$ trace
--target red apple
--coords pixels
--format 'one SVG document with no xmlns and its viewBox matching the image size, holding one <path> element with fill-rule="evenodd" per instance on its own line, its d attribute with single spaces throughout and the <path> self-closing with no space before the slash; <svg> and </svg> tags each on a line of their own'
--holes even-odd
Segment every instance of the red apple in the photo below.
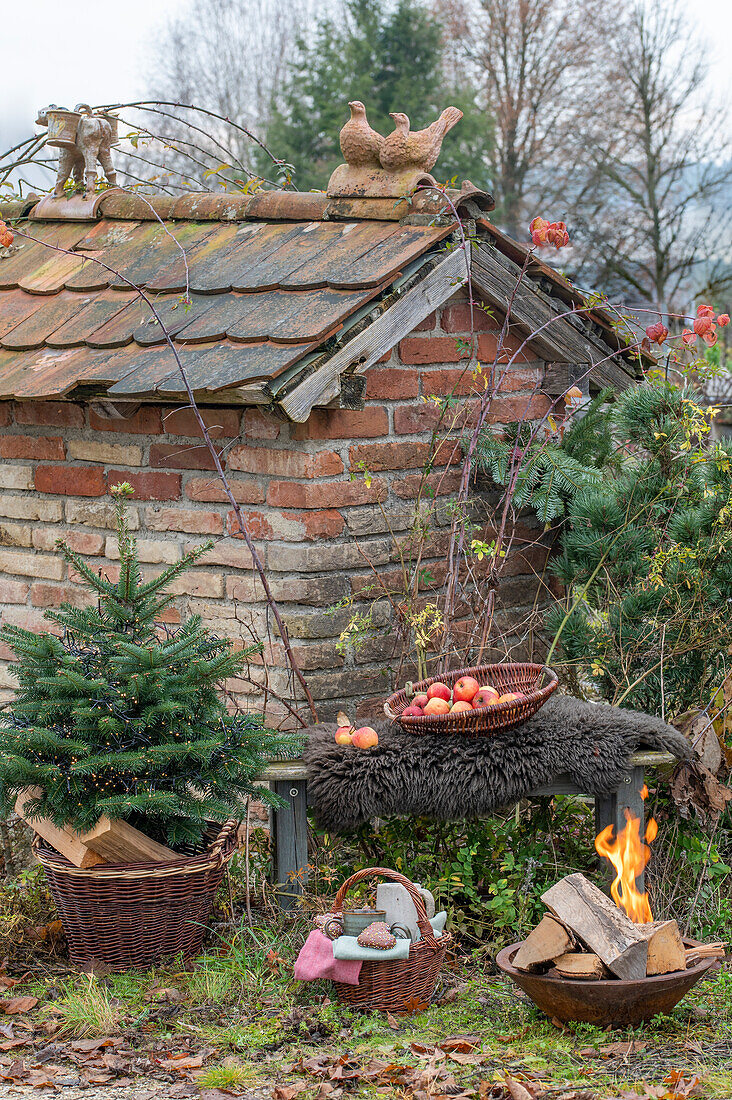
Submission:
<svg viewBox="0 0 732 1100">
<path fill-rule="evenodd" d="M 449 713 L 457 713 L 471 711 L 474 709 L 470 702 L 463 700 L 457 700 L 452 706 Z"/>
<path fill-rule="evenodd" d="M 366 726 L 358 729 L 352 736 L 352 744 L 359 749 L 368 749 L 378 744 L 378 733 L 371 727 Z"/>
<path fill-rule="evenodd" d="M 497 703 L 500 697 L 499 692 L 489 685 L 480 688 L 472 700 L 474 708 L 488 706 Z"/>
<path fill-rule="evenodd" d="M 450 700 L 452 694 L 450 688 L 444 683 L 437 681 L 428 688 L 427 694 L 428 700 L 438 698 L 446 701 Z"/>
<path fill-rule="evenodd" d="M 402 712 L 402 716 L 412 716 L 414 717 L 423 716 L 424 712 L 423 708 L 413 704 L 408 707 Z"/>
<path fill-rule="evenodd" d="M 423 710 L 429 699 L 428 694 L 421 693 L 416 695 L 412 701 L 412 706 L 417 706 Z"/>
<path fill-rule="evenodd" d="M 435 696 L 430 699 L 424 709 L 424 714 L 428 715 L 447 714 L 450 710 L 450 703 L 445 699 Z"/>
<path fill-rule="evenodd" d="M 518 700 L 519 696 L 517 693 L 509 692 L 501 695 L 497 701 L 497 702 L 501 703 Z"/>
<path fill-rule="evenodd" d="M 463 676 L 455 683 L 453 691 L 453 697 L 456 702 L 461 701 L 470 703 L 476 695 L 480 689 L 479 683 L 474 677 L 468 676 Z"/>
<path fill-rule="evenodd" d="M 341 726 L 336 730 L 335 737 L 336 744 L 345 745 L 352 745 L 352 736 L 355 729 L 351 726 Z"/>
</svg>

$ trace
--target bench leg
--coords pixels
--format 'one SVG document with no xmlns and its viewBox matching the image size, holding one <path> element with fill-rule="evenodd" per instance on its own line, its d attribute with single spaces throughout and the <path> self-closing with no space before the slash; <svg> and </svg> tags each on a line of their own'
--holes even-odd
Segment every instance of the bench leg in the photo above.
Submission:
<svg viewBox="0 0 732 1100">
<path fill-rule="evenodd" d="M 285 805 L 273 811 L 271 817 L 271 835 L 274 851 L 274 873 L 279 903 L 283 909 L 288 910 L 296 906 L 298 896 L 302 895 L 307 876 L 308 859 L 307 852 L 307 780 L 293 781 L 276 781 L 273 785 L 274 793 L 284 800 Z"/>
<path fill-rule="evenodd" d="M 614 825 L 615 838 L 626 825 L 625 812 L 626 808 L 640 820 L 641 837 L 645 832 L 645 805 L 641 794 L 644 784 L 644 767 L 636 765 L 624 777 L 617 791 L 608 796 L 595 797 L 595 819 L 597 834 L 609 825 Z M 636 880 L 639 891 L 644 891 L 644 873 L 640 874 Z M 611 873 L 614 878 L 614 872 L 608 861 L 603 858 L 602 863 Z"/>
</svg>

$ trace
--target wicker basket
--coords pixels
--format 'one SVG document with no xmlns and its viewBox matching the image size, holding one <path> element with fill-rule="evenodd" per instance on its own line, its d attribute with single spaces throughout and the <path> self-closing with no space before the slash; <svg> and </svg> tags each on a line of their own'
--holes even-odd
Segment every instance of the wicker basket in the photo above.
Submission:
<svg viewBox="0 0 732 1100">
<path fill-rule="evenodd" d="M 520 691 L 526 694 L 527 699 L 510 701 L 472 710 L 442 715 L 402 716 L 402 712 L 409 704 L 404 690 L 395 693 L 384 703 L 384 711 L 388 718 L 399 722 L 404 729 L 415 734 L 436 733 L 453 733 L 471 737 L 486 736 L 517 726 L 535 714 L 558 686 L 558 675 L 546 666 L 538 664 L 519 663 L 485 665 L 463 669 L 421 681 L 414 686 L 415 693 L 425 692 L 429 686 L 439 680 L 451 687 L 463 676 L 471 676 L 482 682 L 487 682 L 503 692 Z M 548 678 L 545 686 L 538 686 L 544 674 Z"/>
<path fill-rule="evenodd" d="M 179 954 L 191 956 L 200 950 L 211 908 L 227 863 L 236 848 L 238 822 L 230 819 L 223 826 L 215 825 L 208 831 L 208 846 L 204 852 L 176 861 L 127 864 L 102 864 L 86 869 L 77 868 L 39 838 L 33 843 L 36 854 L 43 867 L 67 937 L 72 961 L 77 964 L 101 962 L 114 969 L 147 968 L 164 957 Z"/>
<path fill-rule="evenodd" d="M 348 889 L 366 879 L 380 877 L 399 883 L 406 888 L 416 907 L 418 925 L 422 938 L 410 946 L 408 958 L 403 960 L 363 961 L 359 978 L 359 984 L 355 986 L 337 982 L 333 982 L 337 1000 L 351 1007 L 395 1013 L 413 1012 L 430 1003 L 451 936 L 446 931 L 437 939 L 427 916 L 422 896 L 407 877 L 389 869 L 375 867 L 361 870 L 346 880 L 339 889 L 332 907 L 333 912 L 341 912 Z"/>
</svg>

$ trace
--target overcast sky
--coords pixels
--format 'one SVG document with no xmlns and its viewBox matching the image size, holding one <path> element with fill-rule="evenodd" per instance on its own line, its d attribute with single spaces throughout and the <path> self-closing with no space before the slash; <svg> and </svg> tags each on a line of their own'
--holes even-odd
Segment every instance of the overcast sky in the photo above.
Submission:
<svg viewBox="0 0 732 1100">
<path fill-rule="evenodd" d="M 18 7 L 5 26 L 3 56 L 0 66 L 0 152 L 31 133 L 37 109 L 52 102 L 69 107 L 80 101 L 95 103 L 122 102 L 145 97 L 147 60 L 150 44 L 168 16 L 187 7 L 187 0 L 119 0 L 115 4 L 97 0 L 33 0 L 24 28 Z M 686 0 L 686 10 L 708 40 L 711 82 L 716 93 L 732 99 L 732 0 Z"/>
</svg>

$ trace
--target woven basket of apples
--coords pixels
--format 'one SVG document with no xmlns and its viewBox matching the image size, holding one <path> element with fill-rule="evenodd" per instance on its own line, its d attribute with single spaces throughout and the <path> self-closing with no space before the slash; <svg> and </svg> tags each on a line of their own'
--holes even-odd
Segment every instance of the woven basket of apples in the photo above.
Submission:
<svg viewBox="0 0 732 1100">
<path fill-rule="evenodd" d="M 532 663 L 486 665 L 459 670 L 414 684 L 409 698 L 405 689 L 395 693 L 384 704 L 385 716 L 400 723 L 404 729 L 414 733 L 453 733 L 469 736 L 487 736 L 521 724 L 537 712 L 558 686 L 557 674 L 546 666 Z"/>
</svg>

